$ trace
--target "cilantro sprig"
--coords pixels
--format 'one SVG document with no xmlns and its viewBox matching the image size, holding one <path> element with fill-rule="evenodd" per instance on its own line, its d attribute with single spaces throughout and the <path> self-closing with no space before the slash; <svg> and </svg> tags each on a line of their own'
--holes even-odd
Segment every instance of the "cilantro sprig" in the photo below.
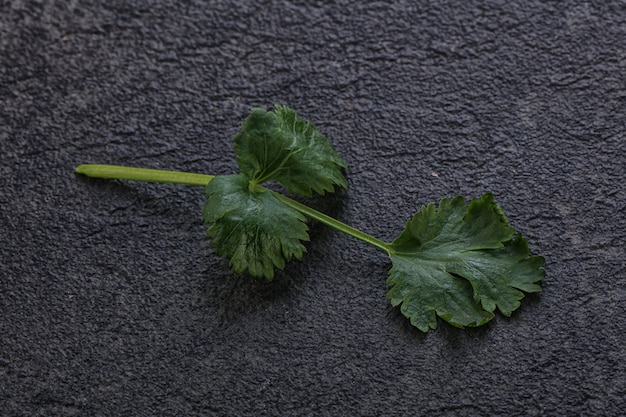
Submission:
<svg viewBox="0 0 626 417">
<path fill-rule="evenodd" d="M 544 258 L 531 255 L 527 240 L 510 226 L 504 213 L 489 193 L 466 204 L 461 196 L 425 206 L 408 221 L 405 228 L 394 241 L 385 242 L 339 221 L 280 193 L 264 188 L 263 183 L 279 182 L 292 194 L 306 197 L 335 191 L 335 187 L 348 188 L 343 172 L 346 165 L 327 139 L 309 122 L 303 120 L 289 107 L 276 105 L 273 111 L 254 108 L 233 140 L 240 173 L 220 176 L 117 166 L 88 164 L 78 166 L 75 172 L 91 177 L 185 184 L 205 187 L 206 202 L 202 214 L 217 254 L 228 258 L 235 274 L 246 272 L 252 277 L 272 280 L 276 269 L 283 269 L 287 260 L 300 259 L 306 251 L 304 243 L 309 240 L 307 220 L 313 219 L 386 252 L 393 264 L 386 282 L 389 288 L 388 298 L 417 328 L 424 332 L 437 327 L 437 316 L 455 327 L 473 327 L 483 325 L 492 319 L 496 310 L 509 317 L 519 306 L 524 294 L 540 291 L 539 282 L 544 278 Z"/>
</svg>

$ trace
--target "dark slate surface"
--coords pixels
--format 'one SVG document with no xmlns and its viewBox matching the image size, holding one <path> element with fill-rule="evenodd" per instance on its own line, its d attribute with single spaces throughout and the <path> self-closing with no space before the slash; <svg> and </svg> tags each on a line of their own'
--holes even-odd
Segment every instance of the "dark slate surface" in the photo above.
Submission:
<svg viewBox="0 0 626 417">
<path fill-rule="evenodd" d="M 358 416 L 407 415 L 442 416 L 618 416 L 626 407 L 625 330 L 626 8 L 625 1 L 497 1 L 385 2 L 89 1 L 0 1 L 0 415 L 5 416 Z M 547 257 L 544 292 L 527 298 L 512 318 L 498 317 L 487 327 L 463 331 L 445 325 L 423 336 L 386 302 L 385 279 L 390 263 L 381 252 L 315 224 L 305 260 L 290 264 L 271 284 L 229 274 L 226 261 L 215 256 L 201 224 L 202 189 L 192 187 L 89 180 L 72 173 L 77 163 L 111 163 L 219 174 L 236 171 L 231 139 L 252 106 L 271 107 L 275 102 L 292 106 L 330 138 L 349 165 L 349 192 L 312 203 L 322 210 L 386 240 L 395 238 L 410 215 L 423 204 L 459 194 L 471 198 L 491 190 L 517 229 L 528 237 L 534 252 Z"/>
</svg>

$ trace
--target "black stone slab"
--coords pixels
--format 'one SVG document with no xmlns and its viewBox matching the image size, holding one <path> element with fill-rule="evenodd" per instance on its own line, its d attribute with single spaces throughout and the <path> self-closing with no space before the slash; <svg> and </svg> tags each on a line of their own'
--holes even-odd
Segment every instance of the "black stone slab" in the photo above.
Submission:
<svg viewBox="0 0 626 417">
<path fill-rule="evenodd" d="M 626 265 L 626 4 L 622 1 L 419 1 L 386 2 L 82 1 L 0 1 L 0 415 L 10 416 L 618 416 L 626 407 L 625 335 Z M 459 194 L 469 199 L 491 191 L 515 227 L 529 239 L 533 252 L 547 258 L 543 293 L 527 297 L 511 319 L 500 316 L 482 329 L 458 330 L 444 324 L 424 336 L 387 302 L 385 281 L 390 264 L 383 253 L 316 224 L 303 262 L 292 262 L 269 284 L 230 274 L 226 260 L 216 257 L 201 223 L 202 189 L 184 186 L 92 180 L 73 174 L 78 163 L 107 163 L 218 174 L 237 171 L 231 140 L 251 107 L 269 108 L 275 103 L 290 105 L 327 135 L 348 165 L 349 191 L 312 202 L 315 207 L 385 240 L 392 240 L 421 205 Z"/>
</svg>

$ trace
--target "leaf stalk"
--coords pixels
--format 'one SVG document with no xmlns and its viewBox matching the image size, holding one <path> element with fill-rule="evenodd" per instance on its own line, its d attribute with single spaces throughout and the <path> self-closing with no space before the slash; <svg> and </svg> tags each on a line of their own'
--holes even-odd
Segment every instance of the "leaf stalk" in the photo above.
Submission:
<svg viewBox="0 0 626 417">
<path fill-rule="evenodd" d="M 308 217 L 326 225 L 332 228 L 362 241 L 370 245 L 380 249 L 390 254 L 391 249 L 389 244 L 378 239 L 368 234 L 350 226 L 305 205 L 294 200 L 279 193 L 273 192 L 275 196 L 286 204 Z"/>
<path fill-rule="evenodd" d="M 162 183 L 169 183 L 196 186 L 205 186 L 216 176 L 176 171 L 141 168 L 101 164 L 81 164 L 76 169 L 76 173 L 93 178 L 128 180 Z M 329 216 L 272 190 L 274 196 L 295 210 L 312 219 L 382 250 L 390 254 L 392 250 L 389 244 L 337 220 Z M 260 186 L 256 187 L 265 188 Z"/>
<path fill-rule="evenodd" d="M 131 180 L 162 183 L 169 183 L 199 186 L 206 186 L 215 176 L 200 174 L 183 172 L 141 168 L 128 167 L 124 166 L 96 164 L 81 164 L 76 169 L 76 173 L 88 176 L 93 178 Z"/>
</svg>

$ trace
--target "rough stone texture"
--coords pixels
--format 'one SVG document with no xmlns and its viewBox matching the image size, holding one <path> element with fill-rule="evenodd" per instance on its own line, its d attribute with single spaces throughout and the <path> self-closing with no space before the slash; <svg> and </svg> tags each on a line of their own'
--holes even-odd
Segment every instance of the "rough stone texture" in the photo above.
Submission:
<svg viewBox="0 0 626 417">
<path fill-rule="evenodd" d="M 297 416 L 313 415 L 358 416 L 408 415 L 441 416 L 617 416 L 626 409 L 626 217 L 626 47 L 626 3 L 622 1 L 447 1 L 427 2 L 287 1 L 265 2 L 142 0 L 86 1 L 0 0 L 0 414 L 4 416 Z M 445 325 L 423 336 L 385 301 L 388 259 L 374 249 L 315 224 L 305 260 L 290 264 L 271 284 L 229 274 L 226 261 L 215 256 L 201 224 L 202 190 L 194 187 L 87 180 L 72 173 L 77 163 L 110 163 L 220 174 L 236 171 L 231 139 L 252 106 L 270 107 L 274 103 L 289 104 L 326 134 L 348 163 L 350 190 L 313 203 L 324 211 L 384 239 L 394 239 L 410 215 L 425 203 L 460 194 L 470 198 L 491 190 L 515 226 L 529 238 L 533 251 L 547 257 L 543 293 L 528 297 L 512 318 L 498 317 L 487 327 L 463 331 Z"/>
</svg>

